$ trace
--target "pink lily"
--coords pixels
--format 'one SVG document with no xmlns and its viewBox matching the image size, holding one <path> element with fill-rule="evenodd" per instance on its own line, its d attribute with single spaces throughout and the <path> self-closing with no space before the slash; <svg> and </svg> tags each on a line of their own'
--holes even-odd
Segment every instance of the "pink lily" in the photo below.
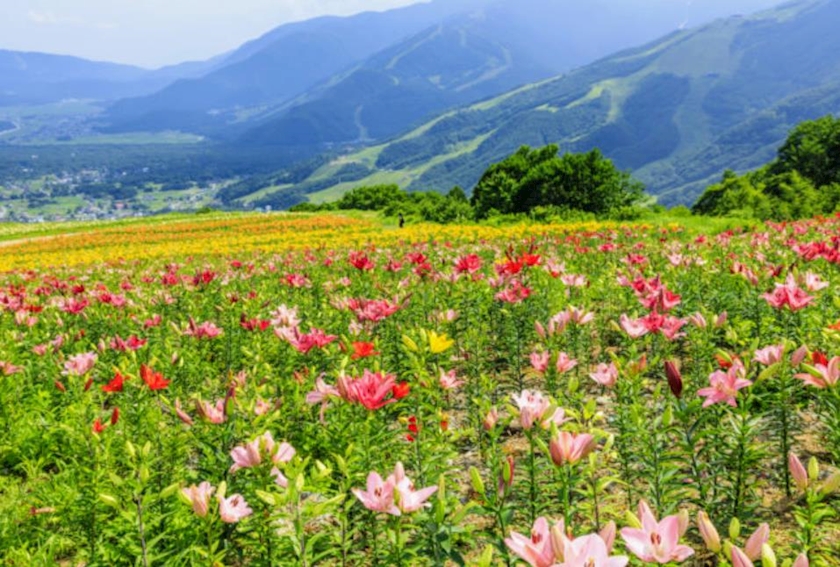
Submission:
<svg viewBox="0 0 840 567">
<path fill-rule="evenodd" d="M 639 338 L 648 333 L 648 328 L 641 319 L 630 319 L 627 314 L 622 314 L 619 319 L 619 323 L 622 329 L 632 338 Z"/>
<path fill-rule="evenodd" d="M 612 361 L 610 364 L 601 363 L 596 367 L 596 371 L 589 374 L 592 379 L 598 383 L 608 388 L 612 388 L 616 384 L 618 377 L 618 369 Z"/>
<path fill-rule="evenodd" d="M 96 354 L 92 352 L 87 352 L 71 356 L 64 364 L 65 369 L 61 374 L 75 376 L 83 376 L 91 370 L 95 364 L 98 358 Z"/>
<path fill-rule="evenodd" d="M 200 400 L 196 402 L 197 409 L 200 414 L 211 423 L 216 424 L 224 423 L 226 418 L 225 413 L 225 399 L 223 398 L 217 400 L 215 404 L 209 402 L 205 402 Z"/>
<path fill-rule="evenodd" d="M 567 372 L 577 366 L 578 362 L 576 359 L 571 359 L 566 352 L 560 352 L 557 357 L 556 366 L 556 371 L 560 374 Z"/>
<path fill-rule="evenodd" d="M 438 486 L 431 486 L 415 490 L 413 482 L 408 477 L 404 476 L 401 463 L 397 463 L 396 471 L 393 477 L 396 483 L 397 506 L 402 513 L 410 513 L 430 505 L 425 502 L 437 491 Z M 399 478 L 401 474 L 403 478 Z"/>
<path fill-rule="evenodd" d="M 610 556 L 605 541 L 597 534 L 589 534 L 572 540 L 566 539 L 562 555 L 564 561 L 555 567 L 625 567 L 630 559 L 625 556 Z"/>
<path fill-rule="evenodd" d="M 547 371 L 550 357 L 550 353 L 546 351 L 544 352 L 535 352 L 531 353 L 530 357 L 530 361 L 531 365 L 536 372 L 540 374 L 544 374 Z"/>
<path fill-rule="evenodd" d="M 375 512 L 383 512 L 395 516 L 400 516 L 401 512 L 394 502 L 394 498 L 395 482 L 393 477 L 389 477 L 385 482 L 377 472 L 371 471 L 367 478 L 367 490 L 352 489 L 353 494 L 357 497 L 366 508 Z"/>
<path fill-rule="evenodd" d="M 513 531 L 511 532 L 510 537 L 504 540 L 508 548 L 516 555 L 533 567 L 550 567 L 555 564 L 557 554 L 553 546 L 548 522 L 545 517 L 538 517 L 534 523 L 531 531 L 530 538 Z"/>
<path fill-rule="evenodd" d="M 184 335 L 188 336 L 192 336 L 198 339 L 207 338 L 214 338 L 218 336 L 222 333 L 222 330 L 213 323 L 209 321 L 201 322 L 203 323 L 197 325 L 193 318 L 190 316 L 188 328 L 184 331 Z"/>
<path fill-rule="evenodd" d="M 229 473 L 233 473 L 242 468 L 248 468 L 257 466 L 261 463 L 260 444 L 260 439 L 259 437 L 244 445 L 235 447 L 230 454 L 234 462 L 230 469 Z"/>
<path fill-rule="evenodd" d="M 458 378 L 454 369 L 447 372 L 444 372 L 442 368 L 440 371 L 439 383 L 442 389 L 447 390 L 451 390 L 456 389 L 464 384 L 464 381 Z"/>
<path fill-rule="evenodd" d="M 762 297 L 774 308 L 780 309 L 786 306 L 792 311 L 796 311 L 805 307 L 814 301 L 814 297 L 810 296 L 802 289 L 797 284 L 792 274 L 789 274 L 784 284 L 777 284 L 773 292 L 762 294 Z"/>
<path fill-rule="evenodd" d="M 555 465 L 560 466 L 567 464 L 575 464 L 594 450 L 596 446 L 595 440 L 592 435 L 584 433 L 580 434 L 575 434 L 565 431 L 559 431 L 551 438 L 549 446 L 550 455 Z"/>
<path fill-rule="evenodd" d="M 687 546 L 679 544 L 679 539 L 682 534 L 679 515 L 668 516 L 657 522 L 656 518 L 645 501 L 641 500 L 639 504 L 639 515 L 642 525 L 641 529 L 635 528 L 623 528 L 620 533 L 628 549 L 644 562 L 665 564 L 673 561 L 680 562 L 693 555 L 694 550 Z"/>
<path fill-rule="evenodd" d="M 253 511 L 248 505 L 244 498 L 239 494 L 235 494 L 227 498 L 218 498 L 219 504 L 219 510 L 221 521 L 228 523 L 235 523 L 245 517 L 251 515 Z"/>
<path fill-rule="evenodd" d="M 783 356 L 785 346 L 782 343 L 777 345 L 772 345 L 755 351 L 754 355 L 754 360 L 767 366 L 775 364 L 781 361 Z"/>
<path fill-rule="evenodd" d="M 834 387 L 840 380 L 840 356 L 835 356 L 825 364 L 821 363 L 817 363 L 811 367 L 806 365 L 805 368 L 809 372 L 796 374 L 795 377 L 802 380 L 808 385 L 821 389 L 828 387 Z"/>
<path fill-rule="evenodd" d="M 825 288 L 829 286 L 829 282 L 823 281 L 818 274 L 808 271 L 804 276 L 804 282 L 805 288 L 809 291 L 818 291 Z"/>
<path fill-rule="evenodd" d="M 396 381 L 395 376 L 391 374 L 386 374 L 380 371 L 375 373 L 365 369 L 362 377 L 353 379 L 345 376 L 339 377 L 337 387 L 340 394 L 348 402 L 361 404 L 367 409 L 373 411 L 397 401 L 393 396 L 386 399 L 387 394 L 391 393 Z"/>
<path fill-rule="evenodd" d="M 519 408 L 520 413 L 519 418 L 522 428 L 526 430 L 530 430 L 536 421 L 540 420 L 551 404 L 548 398 L 544 397 L 542 393 L 537 391 L 524 390 L 518 395 L 512 395 L 513 400 Z"/>
<path fill-rule="evenodd" d="M 207 481 L 203 481 L 198 486 L 192 485 L 187 488 L 182 488 L 181 492 L 191 503 L 194 513 L 200 517 L 205 517 L 209 510 L 209 505 L 210 499 L 214 490 L 213 486 Z"/>
<path fill-rule="evenodd" d="M 753 384 L 751 381 L 743 378 L 744 372 L 744 366 L 737 362 L 725 372 L 720 370 L 716 371 L 709 376 L 710 387 L 701 389 L 697 392 L 699 396 L 706 397 L 703 407 L 707 407 L 716 403 L 724 402 L 733 407 L 737 406 L 735 399 L 738 391 Z"/>
<path fill-rule="evenodd" d="M 579 325 L 585 325 L 589 323 L 594 320 L 595 313 L 591 312 L 588 312 L 581 308 L 578 308 L 573 306 L 569 306 L 566 311 L 569 315 L 569 319 L 573 322 Z"/>
</svg>

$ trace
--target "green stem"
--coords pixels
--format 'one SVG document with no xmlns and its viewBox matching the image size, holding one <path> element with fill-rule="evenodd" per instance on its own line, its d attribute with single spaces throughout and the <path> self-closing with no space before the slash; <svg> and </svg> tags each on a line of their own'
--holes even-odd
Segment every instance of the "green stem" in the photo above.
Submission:
<svg viewBox="0 0 840 567">
<path fill-rule="evenodd" d="M 395 533 L 395 544 L 396 564 L 398 567 L 402 567 L 403 563 L 403 555 L 402 542 L 401 540 L 402 536 L 402 532 L 401 528 L 402 524 L 402 516 L 394 516 L 395 525 L 394 529 Z"/>
<path fill-rule="evenodd" d="M 572 477 L 572 465 L 567 463 L 564 466 L 563 496 L 564 508 L 564 520 L 567 527 L 571 526 L 572 516 L 571 501 Z"/>
<path fill-rule="evenodd" d="M 535 457 L 535 449 L 533 435 L 533 430 L 528 430 L 527 433 L 529 444 L 529 471 L 530 489 L 529 508 L 530 514 L 529 521 L 530 519 L 529 525 L 533 525 L 536 518 L 536 480 Z"/>
</svg>

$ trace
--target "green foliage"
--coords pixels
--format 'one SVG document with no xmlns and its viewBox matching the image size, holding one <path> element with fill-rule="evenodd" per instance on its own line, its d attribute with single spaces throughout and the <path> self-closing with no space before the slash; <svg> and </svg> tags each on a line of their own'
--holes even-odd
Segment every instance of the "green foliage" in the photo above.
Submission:
<svg viewBox="0 0 840 567">
<path fill-rule="evenodd" d="M 543 148 L 534 150 L 524 145 L 512 156 L 490 167 L 481 178 L 473 193 L 473 202 L 478 218 L 487 218 L 492 210 L 502 213 L 527 212 L 538 206 L 551 206 L 600 214 L 609 213 L 620 208 L 629 206 L 638 201 L 642 194 L 642 186 L 627 173 L 620 171 L 596 149 L 584 154 L 567 154 L 557 156 L 557 145 L 549 145 Z"/>
<path fill-rule="evenodd" d="M 311 212 L 333 210 L 350 210 L 379 211 L 391 218 L 401 214 L 406 217 L 442 224 L 470 220 L 474 217 L 472 208 L 463 190 L 459 187 L 455 187 L 445 196 L 436 192 L 405 192 L 395 184 L 378 185 L 357 187 L 342 196 L 338 201 L 320 204 L 315 204 L 306 202 L 297 204 L 289 209 L 293 212 Z"/>
<path fill-rule="evenodd" d="M 809 180 L 818 188 L 840 181 L 840 118 L 828 115 L 816 120 L 802 122 L 792 130 L 785 143 L 779 150 L 777 159 L 771 169 L 775 174 L 796 171 Z"/>
<path fill-rule="evenodd" d="M 829 115 L 817 120 L 803 122 L 793 129 L 785 142 L 778 151 L 777 159 L 763 168 L 740 176 L 729 170 L 725 172 L 721 182 L 708 187 L 695 204 L 692 210 L 695 214 L 716 215 L 736 215 L 760 219 L 791 220 L 835 211 L 840 201 L 840 120 Z"/>
<path fill-rule="evenodd" d="M 406 195 L 396 184 L 364 186 L 354 189 L 342 196 L 337 203 L 337 208 L 343 210 L 381 210 L 390 204 L 404 200 Z"/>
</svg>

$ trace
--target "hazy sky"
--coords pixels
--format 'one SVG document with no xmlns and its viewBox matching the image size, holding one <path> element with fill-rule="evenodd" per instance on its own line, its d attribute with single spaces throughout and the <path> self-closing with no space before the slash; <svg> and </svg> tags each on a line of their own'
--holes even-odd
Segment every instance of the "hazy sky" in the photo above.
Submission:
<svg viewBox="0 0 840 567">
<path fill-rule="evenodd" d="M 381 10 L 416 3 L 420 0 L 0 0 L 0 49 L 68 54 L 93 59 L 129 63 L 146 67 L 155 67 L 184 61 L 205 59 L 236 47 L 283 23 L 326 14 L 347 15 L 367 10 Z"/>
</svg>

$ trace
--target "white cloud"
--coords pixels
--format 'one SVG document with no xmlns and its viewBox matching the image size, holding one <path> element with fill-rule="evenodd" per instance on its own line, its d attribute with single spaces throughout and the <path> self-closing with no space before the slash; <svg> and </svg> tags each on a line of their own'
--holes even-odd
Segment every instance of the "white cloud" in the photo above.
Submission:
<svg viewBox="0 0 840 567">
<path fill-rule="evenodd" d="M 43 11 L 29 10 L 27 16 L 30 22 L 40 25 L 51 25 L 59 23 L 58 19 L 53 11 Z"/>
</svg>

